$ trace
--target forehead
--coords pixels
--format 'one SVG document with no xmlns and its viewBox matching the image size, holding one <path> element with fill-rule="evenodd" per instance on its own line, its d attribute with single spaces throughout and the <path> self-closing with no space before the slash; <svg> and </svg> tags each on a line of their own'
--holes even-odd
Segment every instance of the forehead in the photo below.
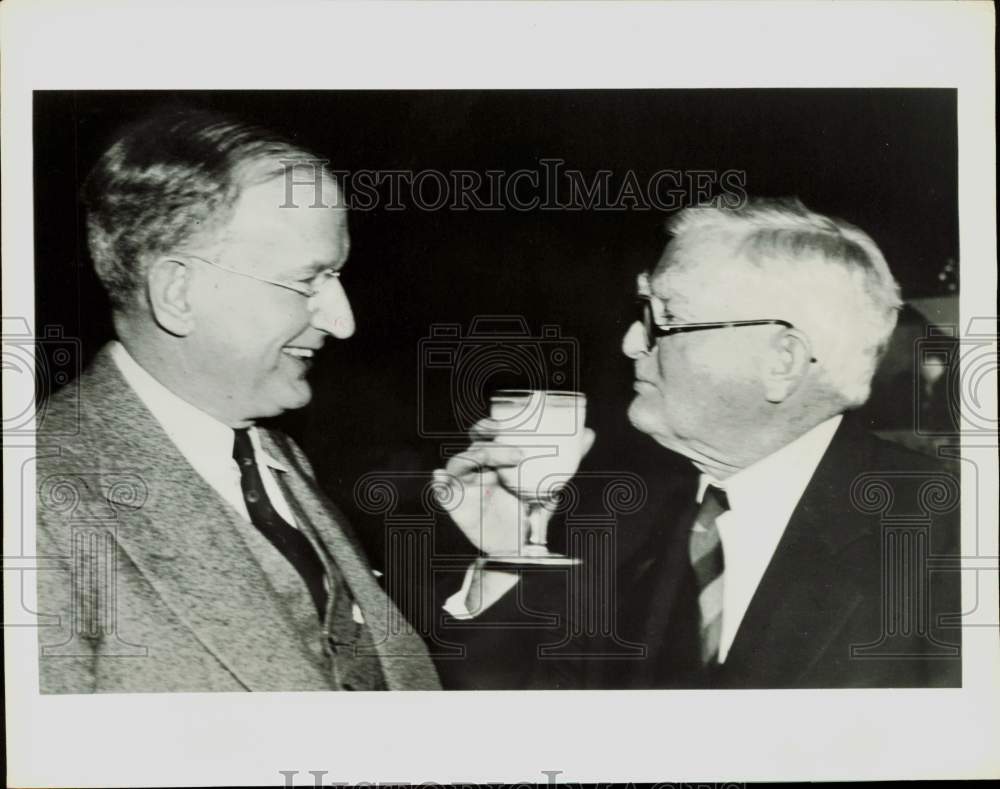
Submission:
<svg viewBox="0 0 1000 789">
<path fill-rule="evenodd" d="M 344 263 L 349 245 L 346 212 L 342 207 L 330 208 L 342 204 L 335 181 L 326 177 L 321 183 L 321 202 L 327 207 L 311 207 L 315 195 L 310 187 L 308 200 L 303 198 L 304 192 L 299 188 L 292 202 L 287 200 L 285 178 L 278 177 L 245 188 L 235 202 L 230 219 L 219 231 L 217 241 L 223 253 L 231 253 L 252 261 L 268 260 L 283 267 L 313 264 L 332 265 Z"/>
<path fill-rule="evenodd" d="M 665 247 L 649 276 L 650 289 L 653 294 L 663 298 L 677 297 L 679 291 L 708 284 L 717 277 L 718 271 L 726 255 L 732 254 L 717 241 L 697 239 L 672 239 Z"/>
<path fill-rule="evenodd" d="M 754 313 L 760 309 L 760 278 L 756 267 L 724 240 L 713 238 L 688 239 L 681 244 L 673 240 L 666 246 L 650 276 L 649 292 L 667 302 L 673 314 L 687 320 L 706 320 L 729 319 Z"/>
</svg>

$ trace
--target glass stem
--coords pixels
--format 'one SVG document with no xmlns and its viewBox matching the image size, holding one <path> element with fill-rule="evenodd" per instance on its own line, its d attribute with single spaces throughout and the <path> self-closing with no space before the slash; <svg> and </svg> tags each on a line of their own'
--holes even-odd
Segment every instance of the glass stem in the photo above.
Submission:
<svg viewBox="0 0 1000 789">
<path fill-rule="evenodd" d="M 529 505 L 528 509 L 529 531 L 528 541 L 530 545 L 547 546 L 547 529 L 550 513 L 543 504 L 536 503 Z"/>
</svg>

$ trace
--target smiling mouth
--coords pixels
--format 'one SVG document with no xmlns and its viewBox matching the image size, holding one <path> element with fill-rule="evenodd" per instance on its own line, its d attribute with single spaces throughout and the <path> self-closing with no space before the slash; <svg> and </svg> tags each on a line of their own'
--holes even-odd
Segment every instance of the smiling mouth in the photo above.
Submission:
<svg viewBox="0 0 1000 789">
<path fill-rule="evenodd" d="M 281 349 L 283 352 L 295 358 L 302 359 L 312 359 L 315 354 L 315 350 L 310 348 L 296 347 L 288 346 Z"/>
</svg>

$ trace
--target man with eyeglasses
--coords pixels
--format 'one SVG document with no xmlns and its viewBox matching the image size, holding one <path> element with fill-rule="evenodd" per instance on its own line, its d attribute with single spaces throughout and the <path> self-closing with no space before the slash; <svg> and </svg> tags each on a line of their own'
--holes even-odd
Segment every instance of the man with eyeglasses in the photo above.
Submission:
<svg viewBox="0 0 1000 789">
<path fill-rule="evenodd" d="M 624 336 L 623 350 L 634 362 L 634 396 L 628 409 L 630 424 L 693 465 L 698 474 L 689 480 L 664 472 L 652 476 L 647 504 L 636 514 L 619 514 L 609 565 L 518 575 L 484 559 L 467 586 L 484 590 L 478 621 L 503 633 L 503 624 L 547 612 L 565 617 L 563 641 L 547 632 L 532 657 L 493 675 L 493 684 L 545 688 L 735 688 L 959 686 L 958 479 L 931 460 L 875 438 L 847 412 L 866 402 L 877 363 L 895 326 L 901 294 L 882 254 L 869 236 L 851 225 L 813 213 L 796 201 L 754 201 L 741 209 L 691 208 L 676 214 L 669 227 L 672 236 L 653 272 L 638 278 L 639 314 Z M 436 473 L 439 484 L 463 490 L 450 515 L 476 546 L 517 545 L 515 509 L 495 470 L 521 461 L 517 449 L 490 441 L 494 427 L 487 419 L 474 428 L 478 441 Z M 628 459 L 617 458 L 604 474 L 628 471 Z M 598 611 L 590 602 L 611 589 Z M 498 593 L 512 589 L 498 604 L 488 606 Z M 577 492 L 586 496 L 587 477 Z"/>
<path fill-rule="evenodd" d="M 117 339 L 101 350 L 79 381 L 79 425 L 71 392 L 63 390 L 48 401 L 40 428 L 38 551 L 45 563 L 38 580 L 40 627 L 40 687 L 46 693 L 185 691 L 434 689 L 440 685 L 420 637 L 395 625 L 402 618 L 375 578 L 347 523 L 320 490 L 305 456 L 285 435 L 257 426 L 258 421 L 307 404 L 312 396 L 306 373 L 328 337 L 347 339 L 355 331 L 352 310 L 339 276 L 350 251 L 346 219 L 332 174 L 324 173 L 327 208 L 287 205 L 287 168 L 316 168 L 316 156 L 270 132 L 209 112 L 182 110 L 157 114 L 130 127 L 101 157 L 84 186 L 89 244 L 95 268 L 111 299 Z"/>
</svg>

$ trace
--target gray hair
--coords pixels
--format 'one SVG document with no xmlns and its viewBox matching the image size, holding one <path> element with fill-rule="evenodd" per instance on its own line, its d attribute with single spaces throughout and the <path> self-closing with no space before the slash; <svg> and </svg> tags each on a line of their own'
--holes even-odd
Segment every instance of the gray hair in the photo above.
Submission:
<svg viewBox="0 0 1000 789">
<path fill-rule="evenodd" d="M 141 291 L 146 265 L 153 256 L 170 251 L 200 233 L 213 230 L 226 220 L 244 187 L 279 176 L 287 165 L 322 163 L 314 154 L 275 133 L 211 111 L 175 109 L 154 114 L 128 127 L 100 158 L 85 181 L 82 197 L 86 207 L 89 249 L 98 275 L 116 309 L 128 306 Z M 323 167 L 330 180 L 333 176 Z"/>
<path fill-rule="evenodd" d="M 893 332 L 901 304 L 900 289 L 878 247 L 866 233 L 851 224 L 812 212 L 797 199 L 767 200 L 757 199 L 740 208 L 696 207 L 681 211 L 667 223 L 672 236 L 669 266 L 711 268 L 714 273 L 737 277 L 742 297 L 768 313 L 754 317 L 786 319 L 807 334 L 820 364 L 819 372 L 841 408 L 858 407 L 868 399 L 872 376 Z M 708 244 L 722 249 L 722 255 L 696 256 L 683 253 Z"/>
</svg>

